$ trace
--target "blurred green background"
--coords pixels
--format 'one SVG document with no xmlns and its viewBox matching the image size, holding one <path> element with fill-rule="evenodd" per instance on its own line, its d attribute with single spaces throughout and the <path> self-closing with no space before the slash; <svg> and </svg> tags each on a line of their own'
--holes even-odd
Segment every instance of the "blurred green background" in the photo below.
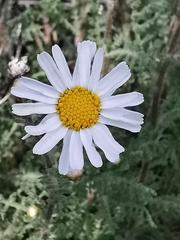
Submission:
<svg viewBox="0 0 180 240">
<path fill-rule="evenodd" d="M 180 0 L 38 0 L 0 0 L 0 184 L 0 240 L 37 240 L 42 239 L 67 240 L 180 240 L 180 235 Z M 117 141 L 126 148 L 118 164 L 109 163 L 101 152 L 104 162 L 103 168 L 95 169 L 86 158 L 84 171 L 78 179 L 66 178 L 58 174 L 57 165 L 58 158 L 61 151 L 61 143 L 52 150 L 48 155 L 40 156 L 33 155 L 32 148 L 38 139 L 32 137 L 24 141 L 20 140 L 25 133 L 23 128 L 28 123 L 36 124 L 39 120 L 37 116 L 20 118 L 11 114 L 11 104 L 26 101 L 14 97 L 9 94 L 9 90 L 15 80 L 22 74 L 47 83 L 47 80 L 36 59 L 37 54 L 44 50 L 51 53 L 51 45 L 58 44 L 62 49 L 72 72 L 76 57 L 76 46 L 78 42 L 87 39 L 95 41 L 98 47 L 104 47 L 105 57 L 102 73 L 102 77 L 121 61 L 126 61 L 132 72 L 132 78 L 116 92 L 123 93 L 134 91 L 138 91 L 144 94 L 145 102 L 134 109 L 145 114 L 145 123 L 140 133 L 135 134 L 115 128 L 110 128 Z M 29 209 L 39 210 L 32 219 Z"/>
</svg>

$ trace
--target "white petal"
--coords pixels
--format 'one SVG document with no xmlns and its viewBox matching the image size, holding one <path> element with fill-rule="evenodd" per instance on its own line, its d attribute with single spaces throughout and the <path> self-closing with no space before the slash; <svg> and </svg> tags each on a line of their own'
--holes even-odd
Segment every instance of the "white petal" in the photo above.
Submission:
<svg viewBox="0 0 180 240">
<path fill-rule="evenodd" d="M 91 60 L 92 60 L 95 54 L 96 50 L 96 43 L 88 40 L 86 41 L 81 42 L 84 43 L 88 44 L 88 45 L 90 49 L 90 52 L 91 56 L 90 54 Z"/>
<path fill-rule="evenodd" d="M 11 93 L 15 96 L 19 97 L 33 100 L 38 101 L 45 103 L 52 104 L 57 104 L 57 99 L 46 96 L 42 94 L 41 93 L 34 90 L 28 88 L 21 85 L 22 86 L 15 86 L 11 88 Z"/>
<path fill-rule="evenodd" d="M 105 109 L 119 107 L 135 106 L 141 104 L 144 100 L 143 95 L 141 93 L 137 92 L 130 92 L 132 93 L 123 94 L 119 94 L 117 95 L 104 98 L 101 98 L 101 102 L 102 104 L 101 109 Z"/>
<path fill-rule="evenodd" d="M 68 88 L 72 88 L 74 84 L 73 84 L 71 75 L 65 58 L 59 46 L 57 45 L 55 45 L 52 47 L 52 51 L 53 57 L 63 77 L 64 81 L 65 83 L 66 81 L 66 85 Z"/>
<path fill-rule="evenodd" d="M 61 125 L 59 128 L 53 131 L 46 133 L 36 144 L 33 149 L 33 153 L 36 154 L 40 155 L 44 154 L 48 152 L 65 136 L 68 130 L 68 129 Z"/>
<path fill-rule="evenodd" d="M 74 69 L 73 74 L 73 81 L 77 87 L 78 86 L 80 85 L 79 70 L 79 63 L 78 58 L 77 58 Z"/>
<path fill-rule="evenodd" d="M 83 42 L 78 44 L 78 56 L 79 74 L 80 86 L 87 87 L 88 85 L 90 75 L 91 59 L 91 55 L 89 46 L 86 42 L 86 44 Z"/>
<path fill-rule="evenodd" d="M 68 130 L 63 140 L 63 145 L 61 154 L 59 160 L 59 165 L 58 169 L 60 174 L 66 175 L 68 172 L 70 167 L 69 164 L 69 145 L 71 137 L 72 131 L 73 130 Z"/>
<path fill-rule="evenodd" d="M 26 134 L 26 135 L 22 137 L 22 140 L 24 140 L 30 137 L 31 135 L 30 134 Z"/>
<path fill-rule="evenodd" d="M 70 163 L 70 165 L 71 169 L 76 170 L 82 170 L 84 163 L 83 152 L 83 148 L 82 143 L 80 137 L 80 132 L 78 131 L 73 131 L 72 134 L 70 141 L 69 149 L 70 153 L 70 159 L 69 157 Z"/>
<path fill-rule="evenodd" d="M 41 54 L 38 54 L 37 59 L 40 66 L 44 71 L 49 81 L 54 87 L 57 91 L 62 92 L 66 89 L 66 86 L 63 80 L 63 77 L 61 73 L 57 67 L 51 56 L 46 52 L 42 52 Z"/>
<path fill-rule="evenodd" d="M 106 118 L 105 117 L 100 115 L 99 118 L 99 122 L 105 124 L 117 127 L 133 132 L 140 132 L 141 128 L 141 126 L 139 125 L 137 125 L 121 121 L 118 120 L 114 120 Z"/>
<path fill-rule="evenodd" d="M 86 151 L 88 157 L 92 165 L 96 167 L 101 167 L 102 165 L 102 161 L 101 157 L 97 151 L 96 150 L 92 142 L 92 138 L 90 134 L 87 130 L 88 129 L 83 129 L 85 130 L 80 130 L 80 135 L 82 143 Z"/>
<path fill-rule="evenodd" d="M 126 122 L 137 125 L 139 124 L 143 124 L 143 117 L 144 115 L 138 112 L 132 111 L 122 108 L 113 108 L 111 109 L 102 109 L 100 113 L 100 115 L 101 115 L 107 118 L 114 120 L 118 120 Z"/>
<path fill-rule="evenodd" d="M 17 104 L 13 104 L 12 107 L 12 113 L 13 113 L 20 116 L 24 116 L 34 114 L 48 114 L 56 112 L 56 109 L 55 105 L 46 104 L 42 103 L 21 103 Z"/>
<path fill-rule="evenodd" d="M 99 81 L 98 86 L 97 92 L 99 96 L 108 96 L 112 95 L 112 94 L 115 90 L 121 86 L 130 78 L 131 74 L 130 75 L 130 70 L 126 64 L 125 62 L 122 62 L 119 64 L 113 69 L 104 77 Z"/>
<path fill-rule="evenodd" d="M 31 78 L 26 77 L 22 77 L 19 81 L 17 81 L 19 84 L 24 86 L 28 88 L 39 92 L 47 96 L 54 98 L 59 98 L 59 94 L 60 95 L 58 91 L 53 87 L 49 85 L 43 83 L 39 81 L 35 80 Z"/>
<path fill-rule="evenodd" d="M 88 80 L 89 82 L 90 68 L 91 62 L 95 54 L 96 50 L 96 43 L 88 40 L 89 41 L 84 41 L 81 43 L 79 43 L 77 49 L 78 53 L 73 74 L 73 80 L 76 86 L 77 85 L 81 85 L 82 81 L 84 83 L 82 86 L 86 85 L 87 88 L 88 84 L 87 80 L 80 77 L 80 73 L 79 69 L 81 68 L 81 76 L 82 74 L 82 73 L 86 75 L 87 73 Z M 85 53 L 86 52 L 88 52 L 88 59 Z M 89 50 L 86 50 L 84 53 L 84 48 Z M 83 69 L 85 65 L 85 69 L 83 71 Z M 82 60 L 85 59 L 85 62 Z M 81 59 L 81 61 L 78 60 Z M 80 64 L 82 63 L 83 65 Z"/>
<path fill-rule="evenodd" d="M 124 152 L 124 148 L 117 142 L 115 140 L 107 127 L 103 124 L 97 123 L 99 124 L 97 124 L 91 128 L 88 129 L 91 134 L 94 141 L 97 146 L 102 149 L 103 153 L 104 152 L 107 159 L 112 162 L 116 162 L 119 158 L 119 154 L 122 152 Z"/>
<path fill-rule="evenodd" d="M 25 131 L 31 135 L 36 136 L 52 131 L 58 128 L 61 124 L 61 122 L 58 115 L 55 113 L 51 114 L 50 114 L 46 116 L 45 116 L 39 124 L 35 126 L 27 126 L 25 127 Z"/>
<path fill-rule="evenodd" d="M 88 86 L 88 90 L 89 89 L 93 91 L 96 91 L 96 89 L 98 82 L 100 78 L 101 71 L 103 62 L 103 49 L 101 48 L 99 48 L 95 55 L 93 63 L 92 68 L 90 79 Z"/>
</svg>

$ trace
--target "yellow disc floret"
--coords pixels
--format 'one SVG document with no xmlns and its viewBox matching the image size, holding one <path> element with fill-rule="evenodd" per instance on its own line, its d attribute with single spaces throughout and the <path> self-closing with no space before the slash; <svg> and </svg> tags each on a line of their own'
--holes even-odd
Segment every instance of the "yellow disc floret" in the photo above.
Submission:
<svg viewBox="0 0 180 240">
<path fill-rule="evenodd" d="M 87 128 L 91 127 L 97 123 L 98 121 L 100 110 L 101 105 L 100 101 L 100 97 L 98 95 L 83 87 L 77 86 L 65 91 L 61 94 L 56 107 L 57 112 L 63 125 L 68 128 L 73 130 L 78 131 L 81 129 Z"/>
</svg>

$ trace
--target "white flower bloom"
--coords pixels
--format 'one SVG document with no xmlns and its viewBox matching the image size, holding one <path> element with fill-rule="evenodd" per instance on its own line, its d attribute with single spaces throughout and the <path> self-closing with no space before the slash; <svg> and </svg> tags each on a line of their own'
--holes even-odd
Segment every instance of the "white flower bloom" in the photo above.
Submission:
<svg viewBox="0 0 180 240">
<path fill-rule="evenodd" d="M 100 155 L 95 148 L 94 144 L 101 148 L 109 162 L 115 162 L 119 160 L 119 154 L 125 150 L 119 143 L 115 141 L 106 124 L 114 126 L 128 130 L 132 132 L 139 132 L 143 121 L 143 114 L 125 109 L 125 107 L 138 105 L 143 102 L 143 94 L 136 92 L 111 96 L 115 90 L 124 84 L 131 77 L 130 70 L 124 61 L 119 64 L 105 76 L 100 80 L 100 76 L 103 60 L 103 49 L 99 48 L 96 52 L 96 43 L 89 41 L 85 41 L 79 44 L 77 49 L 78 55 L 73 75 L 72 77 L 64 56 L 60 48 L 56 45 L 52 47 L 52 51 L 53 59 L 48 53 L 43 52 L 37 56 L 38 63 L 44 71 L 51 85 L 51 86 L 27 77 L 23 77 L 11 88 L 11 93 L 16 96 L 37 101 L 36 103 L 21 103 L 12 105 L 12 109 L 13 113 L 20 116 L 24 116 L 32 114 L 47 114 L 37 126 L 26 126 L 24 130 L 28 133 L 22 138 L 25 139 L 31 135 L 36 136 L 44 134 L 44 135 L 33 148 L 33 153 L 40 155 L 49 152 L 59 141 L 63 139 L 63 146 L 59 161 L 59 173 L 64 175 L 68 173 L 69 169 L 78 170 L 82 170 L 84 163 L 83 150 L 83 146 L 93 167 L 102 167 L 102 160 Z"/>
</svg>

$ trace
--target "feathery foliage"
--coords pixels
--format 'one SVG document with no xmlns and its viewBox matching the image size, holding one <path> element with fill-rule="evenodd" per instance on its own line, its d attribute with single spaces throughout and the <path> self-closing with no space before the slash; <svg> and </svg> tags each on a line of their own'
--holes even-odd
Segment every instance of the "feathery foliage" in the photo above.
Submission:
<svg viewBox="0 0 180 240">
<path fill-rule="evenodd" d="M 12 57 L 28 56 L 30 71 L 25 75 L 47 82 L 45 75 L 39 67 L 36 60 L 36 55 L 43 50 L 50 52 L 52 44 L 56 43 L 62 48 L 71 71 L 73 71 L 76 54 L 76 43 L 85 39 L 96 41 L 98 47 L 103 47 L 105 51 L 105 59 L 103 67 L 103 75 L 121 61 L 126 61 L 130 67 L 132 74 L 131 78 L 118 92 L 138 91 L 144 93 L 145 103 L 135 109 L 145 114 L 145 123 L 139 135 L 110 127 L 116 139 L 122 143 L 126 150 L 121 156 L 120 163 L 114 164 L 104 161 L 103 168 L 95 169 L 86 161 L 83 174 L 78 180 L 72 181 L 58 174 L 57 169 L 57 162 L 61 149 L 61 143 L 48 154 L 42 157 L 33 155 L 31 150 L 37 139 L 31 138 L 25 141 L 20 140 L 24 132 L 23 127 L 26 122 L 36 124 L 40 120 L 35 116 L 20 119 L 12 115 L 10 107 L 12 103 L 22 101 L 10 95 L 6 101 L 1 101 L 0 114 L 0 177 L 1 181 L 0 196 L 0 239 L 23 240 L 52 239 L 82 240 L 87 239 L 99 240 L 103 239 L 112 240 L 176 240 L 180 239 L 179 221 L 180 217 L 180 155 L 179 151 L 180 139 L 180 87 L 179 82 L 180 76 L 179 65 L 180 6 L 178 0 L 171 1 L 167 0 L 125 0 L 93 0 L 71 0 L 40 0 L 31 5 L 27 5 L 28 1 L 0 0 L 0 80 L 1 86 L 0 95 L 2 99 L 7 95 L 10 87 L 18 76 L 11 76 L 8 70 L 8 64 Z M 28 206 L 36 205 L 39 211 L 33 220 L 27 213 Z"/>
</svg>

